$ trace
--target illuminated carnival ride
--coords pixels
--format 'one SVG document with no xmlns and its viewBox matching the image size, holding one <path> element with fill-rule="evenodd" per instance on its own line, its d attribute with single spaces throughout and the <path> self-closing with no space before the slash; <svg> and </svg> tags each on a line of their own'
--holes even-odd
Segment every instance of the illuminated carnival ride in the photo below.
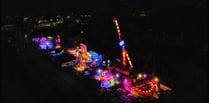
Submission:
<svg viewBox="0 0 209 103">
<path fill-rule="evenodd" d="M 61 44 L 61 40 L 60 35 L 57 35 L 56 38 L 51 36 L 37 37 L 35 37 L 31 40 L 37 43 L 39 43 L 39 45 L 40 49 L 45 50 L 49 50 L 49 53 L 53 56 L 60 56 L 63 52 L 64 54 L 64 48 L 62 48 Z"/>
<path fill-rule="evenodd" d="M 153 74 L 140 73 L 136 75 L 130 75 L 130 73 L 133 68 L 133 66 L 127 51 L 125 48 L 125 41 L 121 38 L 121 34 L 118 22 L 116 18 L 112 21 L 114 22 L 116 26 L 119 39 L 119 45 L 122 49 L 122 65 L 118 64 L 113 64 L 110 59 L 105 60 L 105 59 L 106 58 L 94 51 L 88 51 L 86 45 L 82 43 L 72 48 L 69 48 L 63 49 L 60 44 L 61 40 L 59 34 L 54 40 L 54 38 L 50 36 L 46 37 L 39 37 L 33 38 L 33 41 L 38 42 L 41 49 L 46 50 L 48 49 L 51 50 L 51 54 L 52 56 L 56 56 L 60 55 L 64 52 L 65 52 L 75 57 L 76 59 L 61 64 L 61 67 L 64 68 L 72 67 L 77 73 L 82 73 L 87 76 L 90 76 L 90 78 L 100 81 L 100 87 L 103 89 L 110 89 L 113 87 L 119 88 L 116 90 L 121 90 L 123 91 L 122 96 L 128 98 L 151 98 L 158 99 L 161 91 L 171 91 L 172 89 L 160 83 L 160 79 Z M 59 52 L 55 52 L 56 49 L 61 49 L 61 51 Z M 128 60 L 129 68 L 126 62 Z"/>
</svg>

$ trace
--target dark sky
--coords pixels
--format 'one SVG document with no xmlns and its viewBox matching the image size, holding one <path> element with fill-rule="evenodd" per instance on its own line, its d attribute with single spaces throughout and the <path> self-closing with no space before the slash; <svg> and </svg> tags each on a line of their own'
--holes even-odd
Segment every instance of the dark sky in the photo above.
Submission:
<svg viewBox="0 0 209 103">
<path fill-rule="evenodd" d="M 188 7 L 201 8 L 206 8 L 208 3 L 207 4 L 207 0 L 0 0 L 2 1 L 1 5 L 2 9 L 2 14 L 5 15 L 23 15 L 23 14 L 27 15 L 42 14 L 40 15 L 47 14 L 56 13 L 61 11 L 62 12 L 70 12 L 74 10 L 74 11 L 80 9 L 91 9 L 97 12 L 108 12 L 124 10 L 125 9 L 136 8 L 161 9 L 165 9 L 168 7 L 178 8 L 180 6 Z"/>
<path fill-rule="evenodd" d="M 64 12 L 69 11 L 85 8 L 89 9 L 92 8 L 92 9 L 101 8 L 99 9 L 105 8 L 107 9 L 111 7 L 112 6 L 110 1 L 102 1 L 96 0 L 92 1 L 82 0 L 46 0 L 20 0 L 16 1 L 12 0 L 2 0 L 2 6 L 3 14 L 17 14 L 15 13 L 21 14 L 25 14 L 23 13 L 30 14 L 36 14 L 49 13 L 49 14 L 53 12 L 64 11 Z"/>
</svg>

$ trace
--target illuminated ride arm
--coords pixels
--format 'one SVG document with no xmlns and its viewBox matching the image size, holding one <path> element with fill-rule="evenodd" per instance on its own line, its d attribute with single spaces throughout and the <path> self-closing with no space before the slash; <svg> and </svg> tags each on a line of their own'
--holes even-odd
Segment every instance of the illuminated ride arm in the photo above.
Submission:
<svg viewBox="0 0 209 103">
<path fill-rule="evenodd" d="M 133 67 L 132 63 L 126 50 L 125 49 L 125 44 L 124 40 L 121 40 L 121 34 L 120 30 L 117 19 L 116 18 L 112 21 L 115 23 L 117 29 L 118 35 L 120 41 L 119 44 L 122 48 L 122 51 L 123 63 L 124 68 L 126 64 L 126 59 L 127 57 L 130 67 L 131 70 Z"/>
</svg>

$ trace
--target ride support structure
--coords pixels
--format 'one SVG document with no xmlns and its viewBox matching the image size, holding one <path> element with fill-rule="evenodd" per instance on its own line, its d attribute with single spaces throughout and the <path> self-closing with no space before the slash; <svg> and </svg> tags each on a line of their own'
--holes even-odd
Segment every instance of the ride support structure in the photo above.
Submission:
<svg viewBox="0 0 209 103">
<path fill-rule="evenodd" d="M 115 24 L 117 29 L 119 40 L 119 44 L 122 48 L 122 52 L 123 64 L 124 69 L 126 65 L 127 65 L 126 60 L 127 59 L 129 63 L 130 67 L 129 67 L 132 71 L 133 66 L 129 56 L 126 49 L 125 48 L 125 44 L 124 40 L 121 39 L 121 34 L 118 22 L 116 18 L 115 17 L 113 21 Z"/>
</svg>

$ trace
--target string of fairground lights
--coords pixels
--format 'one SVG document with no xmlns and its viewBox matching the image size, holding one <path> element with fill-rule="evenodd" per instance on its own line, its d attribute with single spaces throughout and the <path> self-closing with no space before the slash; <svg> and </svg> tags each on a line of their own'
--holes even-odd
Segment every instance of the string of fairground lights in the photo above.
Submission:
<svg viewBox="0 0 209 103">
<path fill-rule="evenodd" d="M 120 30 L 117 19 L 115 18 L 113 21 L 116 25 L 117 30 L 119 39 L 120 40 L 119 45 L 122 47 L 122 51 L 123 63 L 124 68 L 126 64 L 126 59 L 127 57 L 130 67 L 131 70 L 133 67 L 132 63 L 126 50 L 125 49 L 125 44 L 124 40 L 121 40 L 121 34 Z"/>
<path fill-rule="evenodd" d="M 145 83 L 146 84 L 150 86 L 150 89 L 146 90 L 139 89 L 139 86 L 138 85 L 131 87 L 129 86 L 131 86 L 130 81 L 129 83 L 127 79 L 124 80 L 124 88 L 129 91 L 130 91 L 132 95 L 136 96 L 140 96 L 138 94 L 144 95 L 148 96 L 149 94 L 151 96 L 156 89 L 157 89 L 154 84 L 159 82 L 159 78 L 155 77 L 150 81 Z M 139 75 L 138 73 L 137 79 L 143 79 L 147 78 L 147 74 L 144 73 L 142 76 L 141 72 Z"/>
<path fill-rule="evenodd" d="M 131 89 L 131 92 L 133 95 L 137 93 L 133 93 L 136 92 L 143 95 L 150 95 L 151 96 L 153 92 L 157 89 L 154 84 L 154 83 L 158 83 L 159 82 L 159 78 L 155 77 L 154 76 L 153 80 L 150 81 L 145 84 L 147 84 L 151 87 L 150 88 L 149 90 L 144 90 L 137 88 L 140 86 L 131 87 L 132 91 Z M 147 75 L 145 74 L 143 74 L 143 78 L 146 78 Z M 140 79 L 139 77 L 138 79 Z M 140 75 L 140 74 L 139 73 L 139 75 Z"/>
</svg>

